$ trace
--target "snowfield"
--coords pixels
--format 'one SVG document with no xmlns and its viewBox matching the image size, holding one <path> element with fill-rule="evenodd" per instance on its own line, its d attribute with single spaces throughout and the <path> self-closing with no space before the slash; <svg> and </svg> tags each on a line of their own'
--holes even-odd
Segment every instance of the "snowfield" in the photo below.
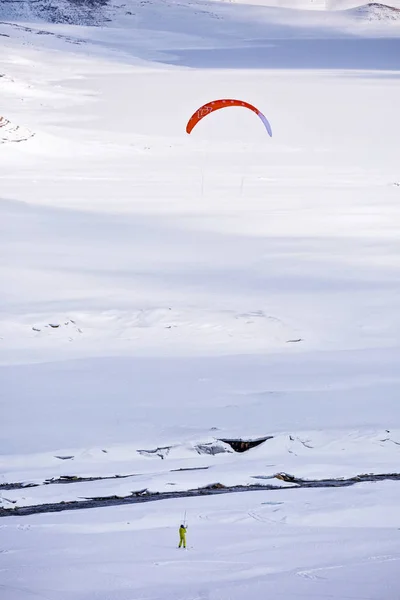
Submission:
<svg viewBox="0 0 400 600">
<path fill-rule="evenodd" d="M 235 494 L 221 498 L 201 498 L 150 503 L 140 507 L 106 509 L 9 519 L 2 526 L 2 539 L 6 549 L 2 555 L 2 593 L 7 600 L 23 600 L 34 597 L 52 600 L 67 598 L 85 600 L 94 598 L 119 600 L 176 598 L 183 599 L 232 600 L 247 594 L 258 599 L 268 596 L 293 600 L 300 598 L 340 598 L 347 599 L 392 598 L 398 588 L 398 540 L 400 523 L 398 513 L 398 484 L 380 484 L 378 488 L 360 487 L 355 495 L 353 490 L 282 490 L 267 498 L 263 492 Z M 188 519 L 187 550 L 178 550 L 177 527 L 186 509 Z M 381 511 L 376 510 L 376 499 L 379 494 Z"/>
<path fill-rule="evenodd" d="M 90 9 L 58 3 L 11 3 L 0 8 L 0 372 L 1 426 L 0 439 L 1 592 L 5 600 L 44 598 L 48 600 L 238 600 L 251 593 L 253 600 L 311 598 L 393 600 L 398 590 L 399 530 L 397 500 L 399 479 L 400 427 L 400 166 L 400 20 L 394 17 L 398 6 L 308 3 L 169 1 L 139 2 L 131 0 Z M 71 511 L 63 503 L 192 490 L 255 485 L 279 488 L 133 504 Z M 257 106 L 272 123 L 271 139 L 254 113 L 235 108 L 209 115 L 187 136 L 185 123 L 199 106 L 215 98 L 240 98 Z M 186 510 L 189 523 L 187 552 L 177 550 L 177 530 Z M 345 487 L 325 488 L 361 475 L 379 479 Z M 266 440 L 241 453 L 238 443 Z M 325 489 L 302 489 L 303 484 L 322 481 Z M 23 516 L 18 512 L 29 507 L 46 513 Z M 51 506 L 65 509 L 59 514 L 50 514 Z"/>
</svg>

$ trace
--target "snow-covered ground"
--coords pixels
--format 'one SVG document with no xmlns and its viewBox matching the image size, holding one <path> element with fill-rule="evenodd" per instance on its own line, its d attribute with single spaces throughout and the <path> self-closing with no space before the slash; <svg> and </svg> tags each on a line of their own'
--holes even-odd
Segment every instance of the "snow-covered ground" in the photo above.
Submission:
<svg viewBox="0 0 400 600">
<path fill-rule="evenodd" d="M 1 583 L 2 597 L 8 600 L 29 600 L 33 598 L 52 600 L 109 600 L 162 600 L 166 599 L 199 600 L 239 600 L 244 595 L 260 600 L 267 597 L 295 600 L 301 598 L 357 600 L 395 598 L 398 589 L 399 534 L 398 483 L 385 484 L 338 490 L 284 490 L 271 493 L 255 492 L 225 496 L 156 502 L 140 506 L 34 516 L 27 519 L 15 518 L 2 520 L 2 576 Z M 177 527 L 186 512 L 188 523 L 187 550 L 178 550 Z"/>
<path fill-rule="evenodd" d="M 59 24 L 12 18 L 2 6 L 0 70 L 0 309 L 1 485 L 36 483 L 36 487 L 0 490 L 3 508 L 130 494 L 137 490 L 180 491 L 217 483 L 229 486 L 261 483 L 286 486 L 273 476 L 281 472 L 312 479 L 351 477 L 361 473 L 399 473 L 400 431 L 400 312 L 400 118 L 400 20 L 368 19 L 377 9 L 354 10 L 350 3 L 334 6 L 336 12 L 282 8 L 241 2 L 113 2 L 101 9 L 102 26 Z M 130 507 L 94 509 L 52 516 L 10 517 L 2 520 L 4 600 L 24 600 L 28 597 L 111 600 L 156 599 L 238 599 L 249 592 L 254 599 L 312 597 L 392 599 L 398 556 L 397 482 L 380 482 L 334 490 L 296 489 L 165 501 Z M 193 112 L 206 101 L 227 96 L 253 102 L 272 122 L 272 139 L 252 112 L 234 108 L 207 116 L 188 137 L 184 126 Z M 186 508 L 190 514 L 190 549 L 184 557 L 176 556 L 176 528 Z M 221 439 L 273 437 L 245 453 L 237 453 Z M 47 483 L 64 475 L 84 477 L 130 477 L 64 484 Z"/>
</svg>

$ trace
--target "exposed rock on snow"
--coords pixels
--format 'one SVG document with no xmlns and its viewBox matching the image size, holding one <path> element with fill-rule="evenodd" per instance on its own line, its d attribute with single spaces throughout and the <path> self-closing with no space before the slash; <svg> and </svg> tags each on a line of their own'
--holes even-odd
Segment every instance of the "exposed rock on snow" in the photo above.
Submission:
<svg viewBox="0 0 400 600">
<path fill-rule="evenodd" d="M 54 457 L 60 460 L 70 460 L 74 459 L 74 456 L 70 455 L 72 456 L 56 456 Z"/>
<path fill-rule="evenodd" d="M 199 493 L 203 493 L 203 491 L 228 489 L 226 488 L 228 487 L 218 482 L 216 483 L 210 484 L 205 486 L 201 488 L 198 489 Z"/>
<path fill-rule="evenodd" d="M 400 480 L 400 473 L 373 474 L 369 473 L 360 474 L 350 478 L 339 478 L 315 480 L 302 479 L 286 473 L 278 473 L 274 477 L 285 482 L 295 484 L 301 487 L 341 487 L 350 486 L 362 482 L 372 482 L 388 480 Z"/>
<path fill-rule="evenodd" d="M 6 20 L 18 19 L 33 20 L 38 18 L 44 21 L 54 23 L 62 23 L 76 25 L 97 25 L 102 23 L 106 19 L 102 10 L 109 2 L 109 0 L 10 0 L 6 3 L 2 2 L 0 5 L 0 18 Z"/>
<path fill-rule="evenodd" d="M 150 450 L 139 450 L 137 451 L 140 455 L 148 457 L 152 457 L 156 456 L 162 459 L 164 459 L 169 453 L 172 447 L 173 446 L 170 446 L 166 447 L 162 447 Z"/>
<path fill-rule="evenodd" d="M 82 331 L 76 324 L 75 320 L 70 319 L 63 322 L 51 322 L 46 324 L 40 325 L 36 325 L 32 326 L 32 330 L 36 332 L 41 332 L 50 328 L 50 330 L 69 328 L 71 334 L 71 330 L 74 330 L 75 332 L 82 333 Z"/>
<path fill-rule="evenodd" d="M 275 436 L 268 436 L 260 438 L 253 440 L 231 439 L 221 439 L 221 441 L 227 444 L 236 452 L 242 453 L 258 446 L 268 440 L 273 438 Z"/>
<path fill-rule="evenodd" d="M 35 134 L 28 129 L 17 125 L 12 124 L 9 120 L 1 116 L 0 117 L 0 143 L 14 142 L 18 142 L 25 141 L 34 136 Z"/>
</svg>

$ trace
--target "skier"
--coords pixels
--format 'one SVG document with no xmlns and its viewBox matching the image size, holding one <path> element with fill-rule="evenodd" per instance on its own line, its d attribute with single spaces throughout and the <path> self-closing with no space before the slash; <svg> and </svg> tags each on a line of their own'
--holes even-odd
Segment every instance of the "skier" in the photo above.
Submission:
<svg viewBox="0 0 400 600">
<path fill-rule="evenodd" d="M 180 540 L 179 545 L 178 547 L 180 548 L 183 546 L 186 550 L 186 536 L 187 526 L 181 524 L 179 531 Z"/>
</svg>

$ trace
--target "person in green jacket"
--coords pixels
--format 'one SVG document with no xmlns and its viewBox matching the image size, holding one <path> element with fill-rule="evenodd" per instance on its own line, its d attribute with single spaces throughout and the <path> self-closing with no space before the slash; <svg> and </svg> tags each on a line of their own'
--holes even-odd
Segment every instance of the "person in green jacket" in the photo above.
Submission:
<svg viewBox="0 0 400 600">
<path fill-rule="evenodd" d="M 179 543 L 179 548 L 184 547 L 182 548 L 186 548 L 186 535 L 187 527 L 185 527 L 182 523 L 179 529 L 180 542 Z"/>
</svg>

